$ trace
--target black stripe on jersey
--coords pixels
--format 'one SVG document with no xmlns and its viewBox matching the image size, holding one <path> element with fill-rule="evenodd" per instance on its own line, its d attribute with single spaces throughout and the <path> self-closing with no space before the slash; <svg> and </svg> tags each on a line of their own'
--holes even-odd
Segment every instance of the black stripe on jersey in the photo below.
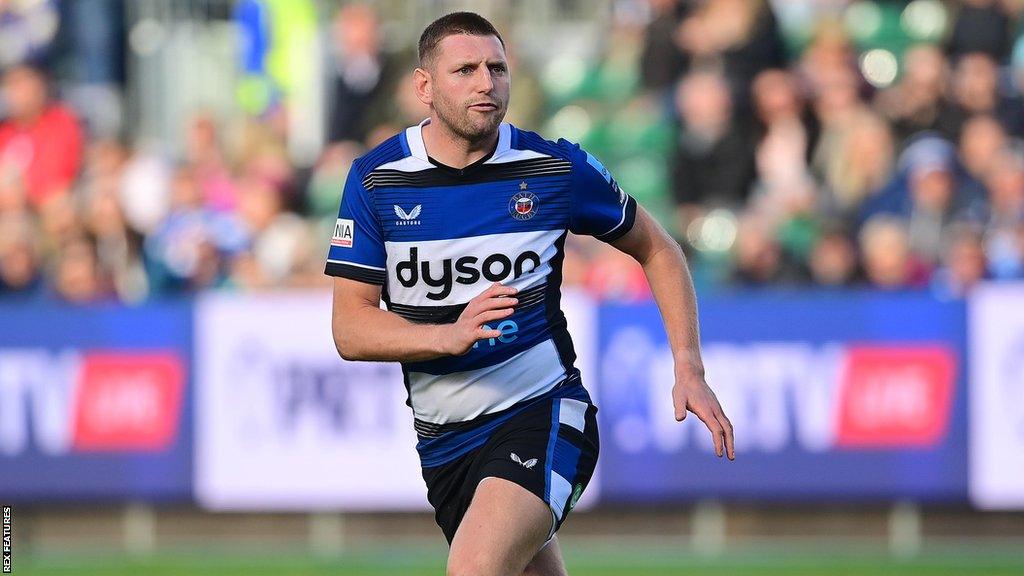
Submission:
<svg viewBox="0 0 1024 576">
<path fill-rule="evenodd" d="M 325 270 L 325 274 L 338 277 L 342 277 L 366 283 L 378 285 L 384 285 L 386 278 L 386 273 L 382 270 L 375 270 L 343 263 L 328 261 Z"/>
<path fill-rule="evenodd" d="M 564 232 L 555 242 L 556 254 L 551 261 L 552 271 L 548 276 L 547 289 L 544 294 L 547 319 L 547 326 L 550 331 L 561 362 L 566 371 L 571 371 L 576 359 L 574 347 L 567 326 L 567 322 L 561 307 L 561 294 L 560 289 L 562 278 L 562 266 L 564 258 L 564 246 L 568 232 Z"/>
<path fill-rule="evenodd" d="M 571 169 L 571 161 L 559 158 L 535 158 L 525 160 L 496 164 L 482 164 L 462 174 L 436 168 L 413 172 L 405 172 L 389 169 L 374 170 L 364 178 L 363 185 L 368 190 L 375 187 L 404 187 L 421 188 L 467 184 L 540 176 L 568 174 Z"/>
<path fill-rule="evenodd" d="M 393 303 L 388 304 L 391 311 L 408 320 L 415 323 L 442 324 L 455 323 L 467 304 L 436 306 L 417 306 Z M 519 301 L 515 307 L 517 311 L 535 306 L 544 301 L 547 288 L 546 283 L 527 289 L 516 295 Z"/>
</svg>

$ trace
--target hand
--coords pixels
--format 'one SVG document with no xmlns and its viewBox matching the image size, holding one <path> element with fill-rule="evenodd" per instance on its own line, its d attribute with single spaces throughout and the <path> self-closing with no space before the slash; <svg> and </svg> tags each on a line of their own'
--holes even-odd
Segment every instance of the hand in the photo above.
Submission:
<svg viewBox="0 0 1024 576">
<path fill-rule="evenodd" d="M 672 394 L 676 421 L 682 421 L 686 418 L 687 410 L 692 411 L 707 427 L 711 433 L 715 448 L 716 455 L 721 458 L 724 452 L 730 460 L 735 460 L 733 426 L 724 413 L 716 396 L 706 382 L 702 373 L 689 372 L 681 373 L 677 372 L 675 385 L 672 390 Z"/>
<path fill-rule="evenodd" d="M 510 297 L 518 292 L 516 288 L 505 286 L 499 283 L 494 283 L 486 290 L 468 302 L 464 310 L 455 323 L 444 327 L 445 343 L 444 348 L 449 354 L 458 356 L 467 353 L 478 340 L 501 337 L 502 333 L 498 330 L 482 328 L 485 324 L 511 316 L 514 311 L 513 305 L 518 304 L 518 299 Z"/>
</svg>

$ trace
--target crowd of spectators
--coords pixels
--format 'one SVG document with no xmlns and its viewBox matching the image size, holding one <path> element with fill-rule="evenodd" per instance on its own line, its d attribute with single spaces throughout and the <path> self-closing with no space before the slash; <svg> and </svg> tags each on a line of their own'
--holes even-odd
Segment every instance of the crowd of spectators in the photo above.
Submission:
<svg viewBox="0 0 1024 576">
<path fill-rule="evenodd" d="M 776 4 L 763 0 L 647 0 L 637 18 L 617 22 L 604 60 L 630 55 L 634 80 L 617 115 L 664 130 L 664 183 L 653 191 L 671 211 L 649 206 L 688 252 L 700 289 L 723 287 L 871 287 L 883 289 L 930 289 L 942 297 L 960 297 L 981 280 L 1024 278 L 1024 102 L 1016 60 L 1020 2 L 987 0 L 947 3 L 949 21 L 940 39 L 908 45 L 899 55 L 899 75 L 881 84 L 866 77 L 862 50 L 839 19 L 848 2 L 835 1 L 825 16 L 815 15 L 810 35 L 797 48 L 782 30 Z M 99 113 L 64 97 L 50 60 L 38 58 L 47 41 L 31 37 L 19 57 L 3 62 L 0 132 L 0 297 L 53 298 L 74 302 L 129 302 L 214 288 L 241 290 L 326 286 L 323 263 L 342 187 L 353 158 L 428 114 L 409 89 L 410 53 L 384 51 L 379 16 L 366 6 L 351 4 L 339 9 L 323 32 L 328 44 L 326 142 L 315 166 L 300 166 L 290 159 L 282 111 L 274 108 L 234 119 L 199 111 L 188 120 L 179 158 L 132 143 L 130 126 L 112 134 Z M 566 245 L 564 280 L 603 297 L 630 300 L 650 297 L 641 271 L 629 258 L 596 241 L 574 237 Z M 561 110 L 587 108 L 585 101 L 546 105 L 542 84 L 513 47 L 512 121 L 555 139 L 543 126 Z M 0 2 L 0 34 L 12 39 L 23 20 L 40 15 L 17 13 L 18 2 Z M 58 2 L 27 2 L 56 18 Z M 619 182 L 630 192 L 628 173 Z"/>
</svg>

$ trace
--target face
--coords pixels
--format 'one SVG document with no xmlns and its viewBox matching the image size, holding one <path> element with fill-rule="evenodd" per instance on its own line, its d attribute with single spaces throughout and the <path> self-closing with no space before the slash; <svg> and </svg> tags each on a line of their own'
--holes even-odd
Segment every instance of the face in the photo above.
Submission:
<svg viewBox="0 0 1024 576">
<path fill-rule="evenodd" d="M 506 113 L 509 99 L 510 79 L 504 50 L 496 36 L 460 35 L 447 36 L 438 45 L 432 60 L 416 70 L 415 83 L 419 99 L 431 107 L 436 117 L 452 134 L 469 141 L 478 141 L 494 134 Z"/>
<path fill-rule="evenodd" d="M 28 119 L 38 114 L 45 107 L 47 95 L 45 81 L 36 73 L 26 68 L 14 68 L 4 76 L 2 84 L 2 94 L 11 116 L 17 119 Z"/>
</svg>

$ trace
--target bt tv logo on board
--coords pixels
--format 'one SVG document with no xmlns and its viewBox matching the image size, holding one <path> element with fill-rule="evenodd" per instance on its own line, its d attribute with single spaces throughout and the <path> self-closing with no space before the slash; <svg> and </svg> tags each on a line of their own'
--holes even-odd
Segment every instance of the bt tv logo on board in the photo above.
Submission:
<svg viewBox="0 0 1024 576">
<path fill-rule="evenodd" d="M 736 429 L 736 442 L 747 451 L 769 454 L 794 449 L 809 453 L 841 451 L 928 450 L 944 443 L 950 426 L 956 393 L 957 359 L 953 349 L 939 344 L 758 342 L 744 343 L 710 342 L 704 347 L 703 356 L 707 377 Z M 681 424 L 673 418 L 671 396 L 674 374 L 672 353 L 666 345 L 652 341 L 644 331 L 627 328 L 612 337 L 602 356 L 602 415 L 618 448 L 630 454 L 652 450 L 668 453 L 691 448 L 712 450 L 706 430 L 694 417 Z"/>
<path fill-rule="evenodd" d="M 157 452 L 169 447 L 178 436 L 185 381 L 185 370 L 183 360 L 174 352 L 98 351 L 53 351 L 42 349 L 0 349 L 0 457 L 16 457 L 32 449 L 47 455 L 94 452 Z"/>
</svg>

